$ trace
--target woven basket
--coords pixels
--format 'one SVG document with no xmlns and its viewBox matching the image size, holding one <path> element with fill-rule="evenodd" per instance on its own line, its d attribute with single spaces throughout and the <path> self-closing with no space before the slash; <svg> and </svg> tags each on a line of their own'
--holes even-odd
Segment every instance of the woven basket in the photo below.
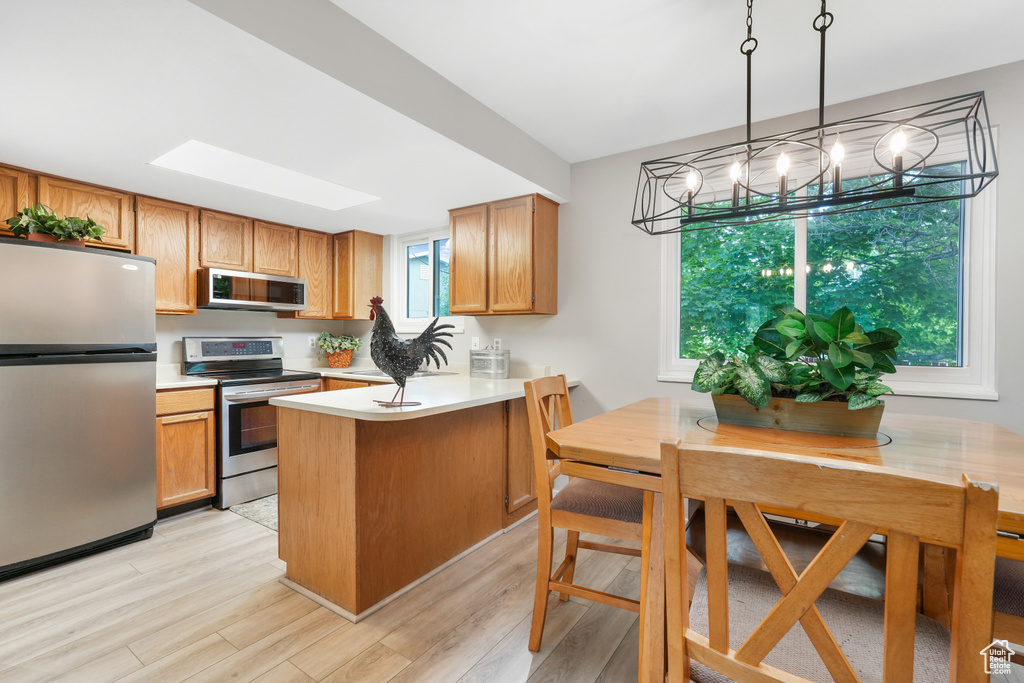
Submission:
<svg viewBox="0 0 1024 683">
<path fill-rule="evenodd" d="M 353 355 L 353 349 L 347 349 L 336 353 L 328 353 L 328 359 L 329 367 L 334 368 L 349 368 Z"/>
</svg>

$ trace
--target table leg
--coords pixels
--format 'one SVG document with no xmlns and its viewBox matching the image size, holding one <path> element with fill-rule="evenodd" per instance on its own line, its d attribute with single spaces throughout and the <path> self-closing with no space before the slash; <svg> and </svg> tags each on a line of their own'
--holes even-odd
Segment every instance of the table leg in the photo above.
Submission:
<svg viewBox="0 0 1024 683">
<path fill-rule="evenodd" d="M 638 683 L 664 683 L 666 669 L 665 620 L 664 533 L 662 495 L 645 490 L 644 497 L 640 623 L 639 666 Z"/>
</svg>

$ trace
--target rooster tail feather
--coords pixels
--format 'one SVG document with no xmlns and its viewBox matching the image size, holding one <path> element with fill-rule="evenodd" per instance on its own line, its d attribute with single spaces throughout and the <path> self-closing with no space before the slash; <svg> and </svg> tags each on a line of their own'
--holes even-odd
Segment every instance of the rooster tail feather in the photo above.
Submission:
<svg viewBox="0 0 1024 683">
<path fill-rule="evenodd" d="M 436 348 L 436 345 L 441 344 L 446 345 L 449 349 L 453 348 L 449 342 L 447 340 L 443 339 L 435 339 L 433 340 L 433 344 Z"/>
<path fill-rule="evenodd" d="M 434 351 L 441 356 L 444 360 L 446 365 L 448 364 L 448 359 L 443 351 L 440 347 L 435 345 L 431 350 Z M 440 368 L 440 364 L 438 364 L 438 368 Z"/>
<path fill-rule="evenodd" d="M 428 367 L 431 359 L 434 361 L 435 366 L 439 369 L 440 367 L 440 362 L 436 354 L 432 348 L 430 348 L 427 351 L 426 363 Z"/>
</svg>

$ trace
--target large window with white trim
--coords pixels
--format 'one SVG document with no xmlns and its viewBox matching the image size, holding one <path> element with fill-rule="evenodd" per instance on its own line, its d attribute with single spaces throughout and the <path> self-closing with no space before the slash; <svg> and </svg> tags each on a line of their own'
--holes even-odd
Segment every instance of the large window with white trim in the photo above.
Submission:
<svg viewBox="0 0 1024 683">
<path fill-rule="evenodd" d="M 807 217 L 664 236 L 662 346 L 659 380 L 690 381 L 698 360 L 716 351 L 735 353 L 747 346 L 760 323 L 773 316 L 771 308 L 783 303 L 824 315 L 847 305 L 865 328 L 891 327 L 904 335 L 898 350 L 900 367 L 891 383 L 898 393 L 994 399 L 994 209 L 995 185 L 976 198 L 846 213 L 831 213 L 826 209 L 811 212 Z M 804 191 L 817 192 L 813 184 Z"/>
</svg>

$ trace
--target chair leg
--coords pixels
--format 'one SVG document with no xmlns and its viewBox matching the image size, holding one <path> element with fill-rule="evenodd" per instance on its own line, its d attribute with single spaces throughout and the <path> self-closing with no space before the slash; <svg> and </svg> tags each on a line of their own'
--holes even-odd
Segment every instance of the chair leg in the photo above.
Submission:
<svg viewBox="0 0 1024 683">
<path fill-rule="evenodd" d="M 553 527 L 539 529 L 537 581 L 535 599 L 528 650 L 535 652 L 540 650 L 548 599 L 553 549 Z"/>
<path fill-rule="evenodd" d="M 562 578 L 563 582 L 571 584 L 572 585 L 578 552 L 579 532 L 570 530 L 567 532 L 566 553 L 565 557 L 569 560 L 565 571 Z M 569 598 L 569 593 L 560 593 L 560 601 L 567 601 Z"/>
</svg>

